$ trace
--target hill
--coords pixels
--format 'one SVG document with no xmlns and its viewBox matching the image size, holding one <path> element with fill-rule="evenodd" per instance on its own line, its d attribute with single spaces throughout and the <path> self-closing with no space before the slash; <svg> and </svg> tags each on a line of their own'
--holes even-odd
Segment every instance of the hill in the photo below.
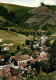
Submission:
<svg viewBox="0 0 56 80">
<path fill-rule="evenodd" d="M 0 6 L 5 6 L 3 7 L 7 8 L 8 11 L 10 11 L 8 12 L 13 11 L 16 17 L 16 22 L 17 24 L 21 24 L 24 23 L 31 15 L 27 12 L 34 8 L 30 7 L 27 7 L 16 5 L 3 3 L 0 3 Z"/>
<path fill-rule="evenodd" d="M 0 3 L 0 6 L 3 6 L 3 9 L 7 11 L 5 11 L 2 13 L 6 12 L 4 13 L 8 15 L 3 15 L 5 14 L 1 15 L 0 16 L 1 16 L 0 21 L 1 19 L 0 23 L 2 23 L 1 28 L 1 29 L 5 30 L 3 29 L 8 30 L 9 29 L 11 31 L 26 35 L 32 34 L 36 34 L 39 32 L 37 31 L 41 29 L 42 30 L 46 30 L 46 32 L 45 33 L 49 35 L 54 34 L 55 34 L 56 28 L 56 6 L 44 5 L 45 6 L 42 5 L 38 7 L 34 8 L 32 7 L 28 7 L 16 5 L 10 4 Z M 0 14 L 2 12 L 1 10 Z"/>
<path fill-rule="evenodd" d="M 30 18 L 26 21 L 26 23 L 30 23 L 32 25 L 33 23 L 33 26 L 38 26 L 39 28 L 42 27 L 47 24 L 55 25 L 56 23 L 56 15 L 55 11 L 54 11 L 50 8 L 49 8 L 46 6 L 40 6 L 38 7 L 33 9 L 28 12 L 34 15 L 34 16 Z M 52 7 L 51 5 L 50 7 Z M 55 7 L 56 7 L 56 6 L 55 5 Z M 55 8 L 55 10 L 56 10 L 56 9 Z"/>
<path fill-rule="evenodd" d="M 15 52 L 18 45 L 19 47 L 20 45 L 21 50 L 23 48 L 23 44 L 25 44 L 25 40 L 28 39 L 32 40 L 30 39 L 34 38 L 30 35 L 27 37 L 24 35 L 18 34 L 15 32 L 8 31 L 0 30 L 0 39 L 3 39 L 3 43 L 1 44 L 11 44 L 12 42 L 13 46 L 10 47 L 10 52 Z"/>
</svg>

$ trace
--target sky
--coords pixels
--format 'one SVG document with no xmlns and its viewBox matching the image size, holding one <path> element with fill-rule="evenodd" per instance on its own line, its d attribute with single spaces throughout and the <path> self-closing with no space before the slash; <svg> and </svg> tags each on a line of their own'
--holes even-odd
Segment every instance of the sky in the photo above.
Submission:
<svg viewBox="0 0 56 80">
<path fill-rule="evenodd" d="M 40 6 L 40 2 L 44 2 L 45 4 L 56 5 L 56 0 L 0 0 L 0 2 L 7 3 L 15 4 L 24 6 L 35 7 Z"/>
</svg>

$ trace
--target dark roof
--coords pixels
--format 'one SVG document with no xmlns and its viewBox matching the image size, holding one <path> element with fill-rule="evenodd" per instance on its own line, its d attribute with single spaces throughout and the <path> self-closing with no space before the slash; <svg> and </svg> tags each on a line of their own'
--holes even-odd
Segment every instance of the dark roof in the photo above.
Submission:
<svg viewBox="0 0 56 80">
<path fill-rule="evenodd" d="M 13 74 L 14 76 L 18 74 L 20 72 L 16 69 L 11 69 L 12 76 Z"/>
</svg>

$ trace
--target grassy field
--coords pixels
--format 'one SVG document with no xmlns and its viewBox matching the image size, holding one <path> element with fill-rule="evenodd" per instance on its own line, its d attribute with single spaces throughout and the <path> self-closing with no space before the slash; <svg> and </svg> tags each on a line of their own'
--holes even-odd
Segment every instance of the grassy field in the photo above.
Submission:
<svg viewBox="0 0 56 80">
<path fill-rule="evenodd" d="M 7 43 L 8 44 L 13 43 L 14 45 L 10 47 L 10 51 L 13 51 L 13 53 L 16 49 L 18 45 L 22 48 L 21 49 L 23 48 L 22 45 L 25 44 L 25 40 L 28 39 L 32 40 L 30 39 L 34 38 L 30 35 L 27 37 L 24 35 L 18 34 L 14 32 L 8 31 L 0 30 L 0 39 L 3 39 L 3 43 Z"/>
<path fill-rule="evenodd" d="M 53 35 L 49 35 L 52 37 L 56 37 L 56 34 L 51 34 Z"/>
<path fill-rule="evenodd" d="M 0 20 L 4 22 L 7 20 L 3 17 L 1 16 L 0 16 Z"/>
<path fill-rule="evenodd" d="M 0 3 L 0 5 L 2 5 L 8 9 L 10 11 L 18 10 L 19 8 L 19 10 L 23 8 L 26 9 L 30 10 L 31 8 L 32 10 L 32 7 L 28 7 L 17 5 L 5 3 Z"/>
<path fill-rule="evenodd" d="M 50 42 L 51 46 L 55 40 L 51 40 Z"/>
</svg>

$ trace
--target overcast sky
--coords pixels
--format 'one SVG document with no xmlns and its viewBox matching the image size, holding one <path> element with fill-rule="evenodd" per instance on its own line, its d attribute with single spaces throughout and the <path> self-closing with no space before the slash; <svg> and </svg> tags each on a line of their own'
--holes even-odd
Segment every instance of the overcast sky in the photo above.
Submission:
<svg viewBox="0 0 56 80">
<path fill-rule="evenodd" d="M 0 0 L 0 2 L 7 3 L 15 4 L 20 5 L 26 6 L 35 7 L 40 6 L 40 2 L 44 2 L 45 4 L 56 5 L 56 0 Z"/>
</svg>

